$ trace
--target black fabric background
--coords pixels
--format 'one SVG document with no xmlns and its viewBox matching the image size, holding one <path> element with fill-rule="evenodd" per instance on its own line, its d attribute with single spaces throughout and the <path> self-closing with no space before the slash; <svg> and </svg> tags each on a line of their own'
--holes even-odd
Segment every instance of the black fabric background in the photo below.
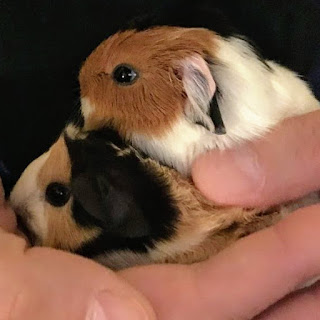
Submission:
<svg viewBox="0 0 320 320">
<path fill-rule="evenodd" d="M 139 12 L 139 8 L 150 6 L 150 1 L 146 0 L 135 1 L 75 0 L 58 1 L 40 0 L 1 0 L 0 5 L 0 109 L 0 157 L 15 179 L 30 161 L 45 151 L 56 138 L 72 110 L 77 104 L 78 91 L 77 76 L 81 64 L 85 58 L 104 38 L 113 33 L 131 16 Z"/>
<path fill-rule="evenodd" d="M 13 182 L 29 162 L 45 151 L 56 138 L 72 110 L 77 107 L 78 89 L 77 76 L 81 63 L 94 47 L 109 35 L 113 33 L 129 19 L 143 11 L 147 12 L 166 2 L 173 4 L 176 0 L 37 0 L 0 0 L 0 158 L 11 173 L 11 181 Z M 285 50 L 290 44 L 283 43 L 293 26 L 277 24 L 275 16 L 281 16 L 282 5 L 294 0 L 247 0 L 253 3 L 253 10 L 241 10 L 241 0 L 224 0 L 233 10 L 229 11 L 239 19 L 239 24 L 252 33 L 263 32 L 265 37 L 260 38 L 259 46 L 266 44 L 264 49 L 275 55 L 273 58 L 288 60 L 296 53 L 295 62 L 300 62 L 300 50 L 310 50 L 309 58 L 314 59 L 315 48 L 312 41 L 319 30 L 319 22 L 316 26 L 312 19 L 305 29 L 297 23 L 296 29 L 301 29 L 298 50 Z M 267 7 L 270 12 L 263 20 L 259 15 Z M 304 75 L 308 75 L 309 61 L 305 66 Z M 290 21 L 295 21 L 295 14 L 290 12 Z M 270 46 L 276 34 L 282 35 Z M 253 20 L 255 24 L 255 31 L 251 25 Z M 295 13 L 299 15 L 299 10 Z"/>
</svg>

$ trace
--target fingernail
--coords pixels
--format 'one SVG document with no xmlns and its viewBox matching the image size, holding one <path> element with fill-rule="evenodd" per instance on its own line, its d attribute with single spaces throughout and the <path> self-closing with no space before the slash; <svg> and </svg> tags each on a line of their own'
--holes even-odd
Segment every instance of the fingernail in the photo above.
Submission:
<svg viewBox="0 0 320 320">
<path fill-rule="evenodd" d="M 147 314 L 143 307 L 139 303 L 139 302 L 131 298 L 118 296 L 108 291 L 103 291 L 97 295 L 97 296 L 92 302 L 89 307 L 87 315 L 86 320 L 122 320 L 126 319 L 135 320 L 147 320 L 148 318 Z"/>
<path fill-rule="evenodd" d="M 265 178 L 264 171 L 259 160 L 258 154 L 250 146 L 245 146 L 234 150 L 222 151 L 213 151 L 199 158 L 195 163 L 193 170 L 193 176 L 196 184 L 201 191 L 210 199 L 218 203 L 229 204 L 231 205 L 249 201 L 254 198 L 257 193 L 262 189 L 265 182 Z"/>
</svg>

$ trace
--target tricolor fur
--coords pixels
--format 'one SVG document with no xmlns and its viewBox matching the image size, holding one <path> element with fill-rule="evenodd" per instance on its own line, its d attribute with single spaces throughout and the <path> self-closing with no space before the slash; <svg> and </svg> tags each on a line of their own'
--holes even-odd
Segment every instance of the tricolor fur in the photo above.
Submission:
<svg viewBox="0 0 320 320">
<path fill-rule="evenodd" d="M 170 262 L 175 263 L 191 263 L 203 260 L 223 249 L 238 239 L 275 223 L 290 211 L 296 204 L 268 209 L 248 209 L 218 206 L 205 199 L 189 180 L 173 170 L 139 154 L 134 148 L 128 145 L 111 128 L 98 132 L 91 132 L 75 137 L 74 130 L 68 128 L 60 137 L 49 151 L 34 161 L 25 171 L 11 194 L 11 202 L 17 214 L 20 226 L 25 230 L 33 245 L 48 246 L 77 253 L 96 260 L 115 269 L 141 264 Z M 47 201 L 47 189 L 53 183 L 59 183 L 70 190 L 70 197 L 62 207 L 56 207 Z M 318 200 L 312 196 L 308 199 L 308 203 Z M 74 134 L 69 137 L 68 132 Z"/>
<path fill-rule="evenodd" d="M 229 148 L 238 143 L 260 137 L 286 117 L 298 115 L 318 109 L 320 104 L 304 81 L 294 72 L 272 61 L 264 60 L 244 37 L 235 35 L 224 37 L 213 31 L 201 28 L 184 28 L 161 26 L 140 31 L 136 30 L 122 31 L 110 37 L 94 50 L 82 67 L 79 78 L 82 98 L 82 112 L 85 130 L 99 129 L 106 125 L 110 125 L 139 150 L 144 152 L 154 159 L 172 167 L 184 174 L 189 175 L 192 161 L 201 153 L 212 148 Z M 139 77 L 132 85 L 122 86 L 115 82 L 112 76 L 113 69 L 122 64 L 130 65 L 139 73 Z M 214 97 L 217 101 L 226 130 L 226 135 L 215 135 L 215 126 L 210 111 L 210 102 Z"/>
</svg>

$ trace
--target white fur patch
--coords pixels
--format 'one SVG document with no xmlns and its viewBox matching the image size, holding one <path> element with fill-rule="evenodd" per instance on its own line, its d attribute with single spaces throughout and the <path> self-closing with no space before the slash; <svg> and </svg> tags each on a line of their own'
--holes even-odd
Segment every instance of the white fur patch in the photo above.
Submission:
<svg viewBox="0 0 320 320">
<path fill-rule="evenodd" d="M 87 97 L 83 97 L 82 99 L 81 97 L 81 108 L 82 114 L 85 120 L 89 117 L 89 116 L 94 110 L 94 106 L 92 105 Z"/>
<path fill-rule="evenodd" d="M 38 174 L 49 156 L 50 152 L 46 152 L 30 164 L 23 173 L 14 188 L 10 196 L 10 202 L 15 212 L 24 216 L 28 222 L 30 228 L 43 240 L 46 236 L 48 227 L 48 218 L 45 211 L 45 205 L 44 196 L 37 183 Z"/>
<path fill-rule="evenodd" d="M 70 124 L 65 128 L 65 132 L 68 137 L 73 140 L 79 139 L 82 140 L 87 138 L 88 134 L 81 131 L 81 128 L 78 127 L 73 124 Z"/>
<path fill-rule="evenodd" d="M 217 56 L 219 60 L 212 68 L 212 73 L 219 89 L 221 93 L 219 104 L 222 117 L 226 126 L 227 135 L 230 139 L 230 145 L 234 142 L 246 140 L 251 140 L 264 134 L 284 118 L 312 111 L 318 109 L 320 105 L 305 82 L 300 79 L 295 73 L 271 61 L 265 62 L 270 66 L 271 70 L 262 62 L 257 57 L 250 46 L 246 41 L 236 38 L 231 38 L 227 40 L 219 38 Z"/>
<path fill-rule="evenodd" d="M 160 138 L 152 138 L 139 134 L 133 134 L 131 139 L 133 144 L 141 150 L 149 155 L 149 156 L 177 169 L 184 174 L 188 174 L 190 166 L 196 155 L 197 155 L 204 150 L 206 145 L 208 147 L 214 147 L 214 136 L 210 132 L 199 125 L 194 124 L 190 122 L 185 118 L 181 118 L 172 128 L 168 133 Z"/>
</svg>

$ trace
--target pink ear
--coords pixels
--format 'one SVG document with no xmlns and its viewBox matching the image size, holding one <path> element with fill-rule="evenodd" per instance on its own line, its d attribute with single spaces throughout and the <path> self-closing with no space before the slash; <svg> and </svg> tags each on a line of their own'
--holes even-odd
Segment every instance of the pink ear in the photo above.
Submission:
<svg viewBox="0 0 320 320">
<path fill-rule="evenodd" d="M 182 81 L 187 98 L 184 111 L 187 118 L 192 122 L 198 124 L 202 124 L 207 129 L 213 133 L 215 130 L 215 126 L 213 121 L 210 117 L 211 102 L 216 91 L 216 85 L 211 73 L 208 65 L 204 59 L 199 55 L 193 55 L 182 62 Z"/>
<path fill-rule="evenodd" d="M 190 57 L 183 62 L 183 76 L 184 82 L 189 83 L 193 81 L 197 81 L 199 79 L 195 79 L 195 72 L 199 72 L 203 75 L 207 82 L 208 88 L 208 95 L 211 99 L 215 93 L 216 89 L 216 84 L 213 78 L 207 63 L 206 62 L 199 54 Z M 200 83 L 197 84 L 200 85 Z"/>
</svg>

